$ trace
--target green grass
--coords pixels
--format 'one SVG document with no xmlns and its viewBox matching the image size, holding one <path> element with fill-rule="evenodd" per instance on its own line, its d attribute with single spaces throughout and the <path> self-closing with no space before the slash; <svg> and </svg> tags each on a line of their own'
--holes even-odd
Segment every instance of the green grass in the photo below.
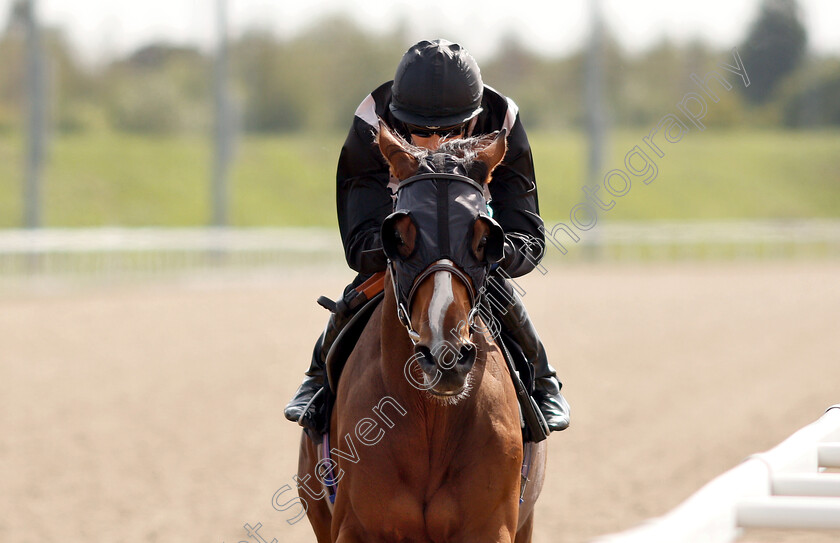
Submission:
<svg viewBox="0 0 840 543">
<path fill-rule="evenodd" d="M 0 227 L 19 226 L 22 220 L 22 179 L 23 175 L 22 146 L 19 138 L 15 138 L 3 133 L 0 137 Z"/>
<path fill-rule="evenodd" d="M 247 137 L 240 142 L 237 160 L 232 172 L 231 180 L 233 187 L 232 220 L 237 225 L 247 226 L 270 225 L 337 226 L 335 215 L 335 178 L 337 161 L 344 137 L 336 134 L 326 136 L 304 135 L 289 135 L 277 137 Z"/>
<path fill-rule="evenodd" d="M 654 157 L 641 141 L 647 130 L 625 129 L 611 134 L 605 170 L 624 167 L 624 154 L 640 144 L 657 163 L 658 176 L 649 186 L 634 178 L 631 189 L 604 217 L 611 220 L 840 217 L 840 132 L 726 131 L 711 129 L 690 132 L 678 143 L 661 145 L 666 157 Z M 183 226 L 208 224 L 210 215 L 209 182 L 211 166 L 210 138 L 189 137 L 149 138 L 119 134 L 83 134 L 59 137 L 51 143 L 44 179 L 44 223 L 51 227 L 115 225 L 130 226 Z M 289 225 L 335 226 L 335 167 L 343 138 L 343 134 L 307 135 L 245 136 L 238 142 L 231 174 L 231 221 L 238 226 Z M 585 139 L 580 133 L 531 133 L 543 217 L 553 220 L 567 220 L 571 208 L 582 199 L 586 154 Z M 18 227 L 21 222 L 21 189 L 23 146 L 20 137 L 0 134 L 0 227 Z"/>
<path fill-rule="evenodd" d="M 618 168 L 626 171 L 623 158 L 638 144 L 658 166 L 658 176 L 647 185 L 631 175 L 631 189 L 624 197 L 612 198 L 601 187 L 598 194 L 606 201 L 615 200 L 615 207 L 604 213 L 605 218 L 621 220 L 670 220 L 747 218 L 754 219 L 840 217 L 840 132 L 718 131 L 708 129 L 702 133 L 695 130 L 686 134 L 678 143 L 658 143 L 666 156 L 659 158 L 642 141 L 647 131 L 623 130 L 611 136 L 608 144 L 610 151 L 604 170 L 598 178 L 599 183 L 607 171 Z M 539 187 L 541 212 L 545 218 L 568 219 L 571 208 L 585 197 L 581 187 L 585 181 L 586 149 L 583 138 L 577 135 L 554 135 L 542 134 L 532 138 Z"/>
</svg>

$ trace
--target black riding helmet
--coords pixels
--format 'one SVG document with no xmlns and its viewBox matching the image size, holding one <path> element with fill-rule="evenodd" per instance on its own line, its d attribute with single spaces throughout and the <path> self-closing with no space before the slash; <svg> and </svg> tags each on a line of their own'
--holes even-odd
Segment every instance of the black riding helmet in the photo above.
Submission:
<svg viewBox="0 0 840 543">
<path fill-rule="evenodd" d="M 480 106 L 483 93 L 483 84 L 478 66 L 474 58 L 458 44 L 442 39 L 424 40 L 411 47 L 402 58 L 397 68 L 392 88 L 391 112 L 398 120 L 409 124 L 428 127 L 446 127 L 466 122 L 482 111 Z"/>
</svg>

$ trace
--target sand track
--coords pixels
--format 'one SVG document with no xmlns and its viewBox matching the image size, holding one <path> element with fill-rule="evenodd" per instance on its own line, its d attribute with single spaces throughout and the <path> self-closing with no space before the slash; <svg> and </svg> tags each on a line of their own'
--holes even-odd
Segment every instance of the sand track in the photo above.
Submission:
<svg viewBox="0 0 840 543">
<path fill-rule="evenodd" d="M 315 338 L 327 314 L 313 303 L 318 294 L 337 295 L 351 274 L 293 272 L 259 280 L 147 285 L 37 292 L 27 288 L 0 298 L 0 541 L 31 542 L 131 541 L 247 541 L 242 524 L 262 522 L 261 535 L 284 542 L 315 541 L 306 521 L 290 526 L 271 505 L 273 493 L 293 480 L 299 434 L 282 416 L 282 407 L 299 382 Z M 537 541 L 583 542 L 594 536 L 632 526 L 647 517 L 664 513 L 709 480 L 750 454 L 772 446 L 840 400 L 840 263 L 815 263 L 618 266 L 595 265 L 553 266 L 548 275 L 523 279 L 528 305 L 564 382 L 573 410 L 573 428 L 551 438 L 547 488 L 537 508 Z"/>
</svg>

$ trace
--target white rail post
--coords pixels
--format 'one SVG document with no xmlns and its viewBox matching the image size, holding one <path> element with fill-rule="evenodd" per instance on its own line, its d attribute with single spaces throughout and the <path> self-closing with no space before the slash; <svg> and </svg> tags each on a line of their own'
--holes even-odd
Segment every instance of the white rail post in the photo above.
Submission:
<svg viewBox="0 0 840 543">
<path fill-rule="evenodd" d="M 628 531 L 599 538 L 593 543 L 727 543 L 737 540 L 743 528 L 840 529 L 840 474 L 818 473 L 821 468 L 840 466 L 840 403 L 829 408 L 820 419 L 796 432 L 778 446 L 764 453 L 753 455 L 741 464 L 713 480 L 669 513 Z"/>
</svg>

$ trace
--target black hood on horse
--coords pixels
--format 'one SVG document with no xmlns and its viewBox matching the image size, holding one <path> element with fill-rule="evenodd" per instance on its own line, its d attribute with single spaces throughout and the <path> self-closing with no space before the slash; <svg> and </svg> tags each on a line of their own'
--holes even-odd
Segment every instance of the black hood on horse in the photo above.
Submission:
<svg viewBox="0 0 840 543">
<path fill-rule="evenodd" d="M 436 162 L 443 163 L 432 165 L 424 160 L 416 175 L 402 181 L 398 189 L 394 212 L 385 219 L 380 233 L 385 251 L 392 263 L 398 301 L 406 312 L 410 310 L 415 288 L 421 283 L 422 277 L 433 271 L 432 264 L 443 259 L 451 260 L 456 266 L 456 273 L 469 289 L 472 307 L 477 303 L 478 293 L 485 284 L 490 267 L 503 257 L 504 234 L 502 228 L 487 214 L 487 204 L 482 187 L 465 174 L 463 165 L 450 157 L 438 155 Z M 401 217 L 409 217 L 418 232 L 410 255 L 402 255 L 399 250 L 399 238 L 394 225 Z M 473 233 L 476 221 L 484 221 L 489 228 L 482 255 L 475 254 Z"/>
</svg>

